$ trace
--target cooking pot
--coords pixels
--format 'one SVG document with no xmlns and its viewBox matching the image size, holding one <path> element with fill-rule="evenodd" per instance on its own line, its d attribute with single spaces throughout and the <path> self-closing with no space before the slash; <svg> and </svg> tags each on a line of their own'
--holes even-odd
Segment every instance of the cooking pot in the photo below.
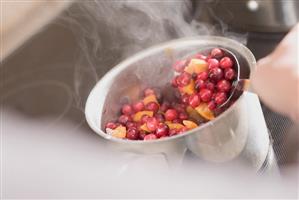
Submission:
<svg viewBox="0 0 299 200">
<path fill-rule="evenodd" d="M 177 162 L 181 158 L 187 148 L 204 160 L 216 162 L 224 162 L 233 159 L 239 155 L 245 145 L 248 133 L 248 126 L 246 100 L 243 93 L 235 103 L 215 119 L 183 134 L 156 140 L 142 141 L 127 140 L 115 138 L 105 133 L 105 125 L 109 120 L 114 120 L 118 114 L 122 104 L 137 100 L 138 95 L 147 87 L 153 87 L 160 88 L 163 95 L 170 99 L 172 98 L 173 90 L 170 84 L 170 80 L 174 76 L 174 72 L 171 66 L 176 60 L 193 54 L 199 51 L 214 47 L 220 47 L 225 48 L 236 54 L 241 66 L 240 74 L 242 78 L 249 78 L 250 72 L 256 66 L 256 61 L 252 53 L 244 46 L 236 41 L 222 37 L 207 36 L 205 37 L 198 37 L 179 39 L 155 46 L 141 52 L 125 60 L 110 70 L 94 87 L 90 93 L 86 103 L 85 112 L 87 121 L 92 130 L 107 140 L 109 144 L 123 151 L 145 154 L 164 154 L 170 164 Z"/>
</svg>

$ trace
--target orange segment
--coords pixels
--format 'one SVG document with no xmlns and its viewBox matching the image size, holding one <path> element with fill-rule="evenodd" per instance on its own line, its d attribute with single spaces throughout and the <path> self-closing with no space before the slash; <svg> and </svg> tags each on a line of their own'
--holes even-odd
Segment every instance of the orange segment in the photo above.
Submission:
<svg viewBox="0 0 299 200">
<path fill-rule="evenodd" d="M 147 132 L 151 132 L 146 125 L 147 124 L 142 124 L 144 125 L 140 126 L 140 129 L 146 131 Z"/>
<path fill-rule="evenodd" d="M 197 74 L 201 72 L 209 70 L 208 69 L 208 64 L 205 60 L 199 59 L 191 59 L 190 63 L 189 64 L 185 69 L 185 73 L 186 72 L 190 74 L 197 73 Z"/>
<path fill-rule="evenodd" d="M 187 106 L 186 111 L 191 119 L 195 120 L 197 122 L 202 120 L 202 118 L 196 110 L 190 106 Z"/>
<path fill-rule="evenodd" d="M 193 79 L 192 79 L 189 84 L 183 87 L 179 88 L 179 89 L 182 93 L 186 93 L 186 94 L 190 95 L 195 93 L 195 84 Z"/>
<path fill-rule="evenodd" d="M 182 124 L 178 123 L 167 123 L 169 124 L 165 123 L 168 125 L 169 129 L 174 129 L 178 130 L 184 127 Z"/>
<path fill-rule="evenodd" d="M 183 124 L 189 129 L 193 129 L 197 127 L 198 127 L 198 125 L 192 121 L 188 120 L 183 120 Z"/>
<path fill-rule="evenodd" d="M 194 109 L 204 118 L 208 120 L 211 120 L 215 118 L 214 114 L 208 107 L 206 103 L 202 103 L 197 107 Z"/>
<path fill-rule="evenodd" d="M 111 135 L 118 138 L 125 138 L 126 136 L 126 127 L 125 127 L 121 125 L 119 126 L 113 130 Z"/>
<path fill-rule="evenodd" d="M 146 105 L 151 102 L 155 102 L 158 103 L 157 99 L 155 95 L 148 95 L 150 96 L 146 96 L 143 100 L 144 105 Z"/>
<path fill-rule="evenodd" d="M 146 116 L 152 117 L 153 115 L 153 111 L 140 111 L 136 113 L 135 114 L 133 117 L 133 121 L 137 122 L 140 121 L 143 115 L 148 115 Z"/>
</svg>

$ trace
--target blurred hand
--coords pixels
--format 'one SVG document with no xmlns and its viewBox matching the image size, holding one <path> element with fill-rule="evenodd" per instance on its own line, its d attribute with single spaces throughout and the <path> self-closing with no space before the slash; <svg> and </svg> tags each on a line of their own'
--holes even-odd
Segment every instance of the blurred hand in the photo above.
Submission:
<svg viewBox="0 0 299 200">
<path fill-rule="evenodd" d="M 299 24 L 297 24 L 288 34 L 271 54 L 264 58 L 258 61 L 256 70 L 252 74 L 251 79 L 252 85 L 255 91 L 260 97 L 265 104 L 275 111 L 285 115 L 297 122 L 299 122 L 299 104 L 298 100 L 299 96 L 299 37 Z"/>
</svg>

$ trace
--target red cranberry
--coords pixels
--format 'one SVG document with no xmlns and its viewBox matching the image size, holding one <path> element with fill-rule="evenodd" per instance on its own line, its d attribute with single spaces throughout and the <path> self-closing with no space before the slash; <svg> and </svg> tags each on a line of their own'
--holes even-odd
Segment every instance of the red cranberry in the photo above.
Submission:
<svg viewBox="0 0 299 200">
<path fill-rule="evenodd" d="M 135 127 L 136 129 L 137 126 L 138 125 L 133 122 L 130 122 L 130 121 L 126 123 L 126 127 L 129 128 Z"/>
<path fill-rule="evenodd" d="M 181 112 L 179 115 L 179 119 L 183 120 L 187 120 L 188 118 L 188 114 L 185 112 Z"/>
<path fill-rule="evenodd" d="M 178 88 L 178 84 L 177 80 L 178 76 L 177 76 L 173 77 L 173 78 L 171 82 L 171 85 L 176 88 L 177 86 Z"/>
<path fill-rule="evenodd" d="M 233 65 L 233 60 L 232 62 L 231 58 L 227 57 L 223 57 L 220 61 L 220 67 L 224 69 L 229 68 L 231 68 Z"/>
<path fill-rule="evenodd" d="M 217 105 L 221 105 L 222 104 L 227 100 L 227 96 L 225 92 L 218 92 L 217 94 L 216 92 L 215 98 L 215 102 Z"/>
<path fill-rule="evenodd" d="M 122 115 L 118 118 L 118 122 L 124 125 L 128 122 L 133 120 L 131 118 L 131 117 L 127 115 Z"/>
<path fill-rule="evenodd" d="M 167 136 L 169 132 L 169 128 L 166 124 L 160 123 L 157 127 L 156 132 L 156 136 L 159 138 L 165 136 Z"/>
<path fill-rule="evenodd" d="M 175 119 L 171 122 L 176 123 L 180 123 L 181 125 L 182 121 L 182 120 L 178 118 L 176 119 Z"/>
<path fill-rule="evenodd" d="M 165 120 L 164 115 L 160 113 L 156 113 L 154 116 L 158 121 L 159 122 L 164 122 Z"/>
<path fill-rule="evenodd" d="M 147 115 L 143 115 L 141 118 L 140 122 L 143 124 L 147 122 L 147 121 L 150 117 Z"/>
<path fill-rule="evenodd" d="M 194 55 L 194 58 L 205 60 L 207 59 L 207 56 L 206 56 L 202 54 L 198 53 Z"/>
<path fill-rule="evenodd" d="M 201 72 L 197 75 L 197 79 L 201 80 L 205 80 L 204 81 L 208 79 L 208 72 L 204 71 L 205 72 Z"/>
<path fill-rule="evenodd" d="M 181 99 L 182 103 L 187 104 L 189 103 L 189 95 L 185 94 L 181 96 Z"/>
<path fill-rule="evenodd" d="M 230 68 L 226 68 L 228 69 L 225 69 L 224 74 L 225 79 L 228 80 L 233 80 L 234 79 L 236 74 L 234 70 L 235 69 Z"/>
<path fill-rule="evenodd" d="M 203 102 L 209 102 L 211 100 L 212 94 L 211 90 L 207 89 L 204 89 L 200 90 L 199 94 L 200 98 Z"/>
<path fill-rule="evenodd" d="M 205 88 L 206 88 L 206 85 L 204 80 L 199 79 L 195 81 L 195 89 L 198 90 Z"/>
<path fill-rule="evenodd" d="M 105 128 L 114 129 L 118 126 L 113 122 L 108 122 L 105 127 Z"/>
<path fill-rule="evenodd" d="M 214 48 L 211 52 L 211 56 L 215 58 L 221 58 L 223 55 L 223 51 L 222 50 L 218 48 Z"/>
<path fill-rule="evenodd" d="M 155 131 L 157 129 L 158 121 L 157 119 L 153 117 L 149 117 L 147 120 L 146 124 L 147 128 L 151 131 Z"/>
<path fill-rule="evenodd" d="M 189 99 L 189 105 L 194 108 L 198 106 L 200 103 L 200 97 L 196 94 L 194 94 L 190 96 Z"/>
<path fill-rule="evenodd" d="M 165 102 L 162 103 L 160 107 L 160 111 L 165 112 L 166 112 L 166 111 L 170 106 L 170 104 L 169 103 L 165 101 Z"/>
<path fill-rule="evenodd" d="M 218 68 L 214 68 L 209 71 L 209 76 L 211 80 L 216 82 L 222 79 L 223 77 L 223 72 L 220 68 L 216 67 Z"/>
<path fill-rule="evenodd" d="M 139 133 L 139 139 L 144 140 L 144 138 L 147 134 L 147 132 L 143 130 L 140 130 Z"/>
<path fill-rule="evenodd" d="M 220 67 L 219 66 L 219 61 L 217 59 L 213 58 L 212 58 L 208 60 L 208 69 L 210 70 L 216 68 Z"/>
<path fill-rule="evenodd" d="M 192 78 L 190 74 L 186 72 L 182 73 L 182 74 L 178 76 L 177 81 L 178 86 L 182 86 L 181 87 L 188 85 L 190 83 L 191 79 Z"/>
<path fill-rule="evenodd" d="M 186 60 L 178 60 L 180 61 L 176 61 L 173 66 L 174 70 L 178 72 L 183 72 L 186 65 Z"/>
<path fill-rule="evenodd" d="M 215 84 L 209 81 L 207 81 L 206 84 L 206 88 L 212 91 L 214 91 L 215 85 Z"/>
<path fill-rule="evenodd" d="M 138 112 L 144 110 L 144 106 L 145 107 L 143 102 L 141 101 L 138 102 L 134 104 L 133 103 L 133 108 L 135 112 Z"/>
<path fill-rule="evenodd" d="M 127 104 L 126 104 L 122 106 L 122 113 L 126 115 L 129 115 L 133 113 L 133 109 L 131 105 Z"/>
<path fill-rule="evenodd" d="M 139 132 L 136 128 L 132 127 L 130 128 L 129 128 L 127 132 L 126 137 L 131 140 L 137 140 L 139 137 Z"/>
<path fill-rule="evenodd" d="M 185 132 L 189 130 L 188 129 L 187 127 L 184 127 L 180 129 L 178 133 L 180 134 Z"/>
<path fill-rule="evenodd" d="M 153 140 L 157 139 L 157 136 L 156 135 L 151 133 L 151 134 L 146 135 L 144 138 L 144 140 Z"/>
<path fill-rule="evenodd" d="M 216 107 L 216 105 L 214 101 L 213 100 L 209 102 L 208 105 L 207 105 L 210 110 L 214 110 Z"/>
<path fill-rule="evenodd" d="M 153 112 L 157 112 L 159 109 L 159 105 L 155 102 L 151 102 L 149 103 L 145 106 L 146 108 L 146 110 L 153 111 Z"/>
<path fill-rule="evenodd" d="M 169 132 L 169 136 L 173 136 L 178 134 L 178 131 L 175 129 L 171 129 Z"/>
<path fill-rule="evenodd" d="M 144 90 L 144 96 L 155 95 L 155 91 L 153 89 L 149 88 L 148 88 Z"/>
<path fill-rule="evenodd" d="M 185 112 L 186 106 L 187 105 L 181 104 L 177 104 L 179 103 L 176 104 L 173 106 L 176 110 L 178 113 L 183 112 Z"/>
<path fill-rule="evenodd" d="M 165 118 L 167 121 L 171 121 L 175 119 L 177 119 L 178 115 L 178 112 L 174 109 L 168 109 L 165 113 Z"/>
<path fill-rule="evenodd" d="M 221 80 L 217 83 L 217 87 L 218 91 L 223 92 L 228 92 L 230 90 L 231 86 L 230 82 L 226 80 Z"/>
</svg>

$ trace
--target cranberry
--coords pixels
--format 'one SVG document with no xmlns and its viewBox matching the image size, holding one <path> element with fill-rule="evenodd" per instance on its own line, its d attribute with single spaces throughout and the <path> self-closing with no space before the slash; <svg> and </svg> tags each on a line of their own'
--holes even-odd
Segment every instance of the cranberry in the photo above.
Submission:
<svg viewBox="0 0 299 200">
<path fill-rule="evenodd" d="M 201 80 L 205 80 L 204 81 L 208 79 L 208 72 L 204 71 L 202 72 L 201 72 L 197 75 L 197 79 Z"/>
<path fill-rule="evenodd" d="M 148 88 L 144 90 L 144 96 L 155 95 L 155 91 L 153 89 L 149 88 Z"/>
<path fill-rule="evenodd" d="M 124 125 L 128 122 L 133 120 L 131 118 L 131 117 L 127 115 L 122 115 L 118 118 L 118 122 Z"/>
<path fill-rule="evenodd" d="M 133 108 L 135 112 L 138 112 L 144 110 L 144 106 L 145 107 L 143 102 L 141 101 L 138 102 L 134 104 L 133 103 Z"/>
<path fill-rule="evenodd" d="M 139 139 L 144 140 L 144 138 L 147 134 L 147 132 L 143 130 L 140 130 L 139 133 Z"/>
<path fill-rule="evenodd" d="M 169 136 L 173 136 L 178 134 L 178 131 L 175 129 L 171 129 L 169 132 Z"/>
<path fill-rule="evenodd" d="M 147 121 L 150 117 L 147 115 L 143 115 L 141 118 L 140 122 L 144 124 L 144 123 L 148 122 Z"/>
<path fill-rule="evenodd" d="M 145 106 L 146 108 L 146 110 L 153 111 L 153 112 L 157 112 L 159 109 L 159 105 L 155 102 L 151 102 L 149 103 Z"/>
<path fill-rule="evenodd" d="M 195 81 L 195 89 L 198 90 L 205 88 L 206 88 L 206 84 L 205 84 L 204 80 L 199 79 Z"/>
<path fill-rule="evenodd" d="M 149 117 L 147 120 L 146 124 L 147 128 L 151 131 L 155 131 L 157 129 L 158 121 L 155 117 Z"/>
<path fill-rule="evenodd" d="M 216 82 L 222 79 L 223 77 L 223 72 L 220 68 L 216 67 L 218 68 L 214 68 L 209 71 L 209 76 L 211 80 Z"/>
<path fill-rule="evenodd" d="M 138 125 L 133 122 L 130 122 L 130 121 L 126 123 L 126 127 L 129 128 L 135 127 L 136 129 L 137 126 Z"/>
<path fill-rule="evenodd" d="M 227 100 L 227 96 L 225 92 L 218 92 L 217 94 L 216 92 L 215 98 L 215 102 L 217 105 L 221 105 L 222 104 Z"/>
<path fill-rule="evenodd" d="M 231 58 L 227 57 L 223 57 L 220 61 L 220 67 L 224 69 L 229 68 L 231 68 L 233 65 L 233 60 L 232 62 Z"/>
<path fill-rule="evenodd" d="M 184 127 L 180 129 L 178 133 L 181 134 L 179 133 L 183 133 L 189 130 L 188 129 L 187 127 Z"/>
<path fill-rule="evenodd" d="M 235 69 L 230 68 L 226 68 L 228 69 L 225 69 L 224 74 L 225 79 L 228 80 L 233 80 L 234 79 L 236 74 L 234 70 Z"/>
<path fill-rule="evenodd" d="M 177 86 L 178 88 L 178 85 L 177 80 L 178 76 L 176 76 L 172 79 L 171 84 L 172 86 L 176 88 Z"/>
<path fill-rule="evenodd" d="M 217 83 L 217 87 L 218 91 L 223 92 L 228 92 L 230 90 L 231 86 L 230 82 L 226 80 L 221 80 Z"/>
<path fill-rule="evenodd" d="M 181 96 L 181 99 L 182 103 L 187 104 L 189 103 L 189 95 L 185 94 Z"/>
<path fill-rule="evenodd" d="M 214 48 L 213 50 L 212 48 L 211 55 L 212 57 L 216 58 L 220 58 L 224 55 L 222 50 L 218 48 Z"/>
<path fill-rule="evenodd" d="M 160 123 L 157 127 L 156 132 L 156 136 L 160 138 L 160 137 L 167 136 L 169 132 L 169 128 L 166 124 Z"/>
<path fill-rule="evenodd" d="M 186 106 L 187 105 L 181 104 L 175 104 L 174 107 L 178 113 L 183 112 L 185 112 Z"/>
<path fill-rule="evenodd" d="M 132 127 L 130 128 L 129 128 L 127 132 L 126 137 L 131 140 L 137 140 L 139 137 L 139 132 L 136 128 Z"/>
<path fill-rule="evenodd" d="M 144 140 L 153 140 L 157 139 L 157 136 L 156 135 L 151 133 L 151 134 L 146 135 L 144 138 Z"/>
<path fill-rule="evenodd" d="M 180 61 L 176 61 L 173 66 L 174 70 L 178 72 L 183 72 L 185 67 L 187 63 L 186 64 L 186 60 L 178 60 Z"/>
<path fill-rule="evenodd" d="M 209 81 L 207 81 L 206 84 L 206 88 L 212 91 L 214 91 L 215 85 L 215 84 Z"/>
<path fill-rule="evenodd" d="M 219 66 L 219 61 L 217 59 L 213 58 L 212 58 L 208 60 L 208 69 L 210 70 L 216 68 L 220 67 Z"/>
<path fill-rule="evenodd" d="M 166 111 L 170 106 L 170 104 L 169 103 L 165 101 L 165 102 L 162 103 L 160 107 L 160 111 L 165 112 L 166 112 Z"/>
<path fill-rule="evenodd" d="M 187 120 L 188 118 L 188 114 L 185 112 L 181 112 L 179 115 L 179 119 L 183 120 Z"/>
<path fill-rule="evenodd" d="M 178 86 L 183 87 L 189 84 L 191 80 L 191 78 L 192 78 L 190 74 L 186 72 L 182 73 L 182 74 L 178 76 L 177 81 Z"/>
<path fill-rule="evenodd" d="M 204 89 L 200 90 L 199 94 L 200 98 L 203 102 L 209 102 L 211 100 L 212 94 L 211 90 L 207 89 Z"/>
<path fill-rule="evenodd" d="M 181 125 L 182 121 L 182 120 L 178 118 L 176 119 L 175 119 L 171 122 L 176 123 L 180 123 Z"/>
<path fill-rule="evenodd" d="M 105 127 L 105 128 L 114 129 L 118 126 L 113 122 L 108 122 Z"/>
<path fill-rule="evenodd" d="M 189 99 L 189 105 L 194 108 L 198 106 L 200 103 L 200 97 L 196 94 L 194 94 L 190 96 Z"/>
<path fill-rule="evenodd" d="M 206 56 L 202 54 L 198 53 L 194 55 L 194 58 L 205 60 L 207 59 L 207 56 Z"/>
<path fill-rule="evenodd" d="M 175 119 L 177 119 L 178 115 L 177 111 L 174 109 L 168 109 L 165 113 L 165 118 L 167 121 L 171 121 Z"/>
<path fill-rule="evenodd" d="M 156 113 L 154 116 L 158 121 L 159 122 L 164 122 L 165 120 L 164 115 L 160 113 Z"/>
<path fill-rule="evenodd" d="M 213 100 L 209 102 L 208 105 L 207 105 L 210 110 L 214 110 L 216 107 L 216 105 L 214 101 Z"/>
<path fill-rule="evenodd" d="M 127 104 L 126 104 L 122 106 L 122 113 L 126 115 L 129 115 L 133 113 L 133 109 L 131 105 Z"/>
</svg>

